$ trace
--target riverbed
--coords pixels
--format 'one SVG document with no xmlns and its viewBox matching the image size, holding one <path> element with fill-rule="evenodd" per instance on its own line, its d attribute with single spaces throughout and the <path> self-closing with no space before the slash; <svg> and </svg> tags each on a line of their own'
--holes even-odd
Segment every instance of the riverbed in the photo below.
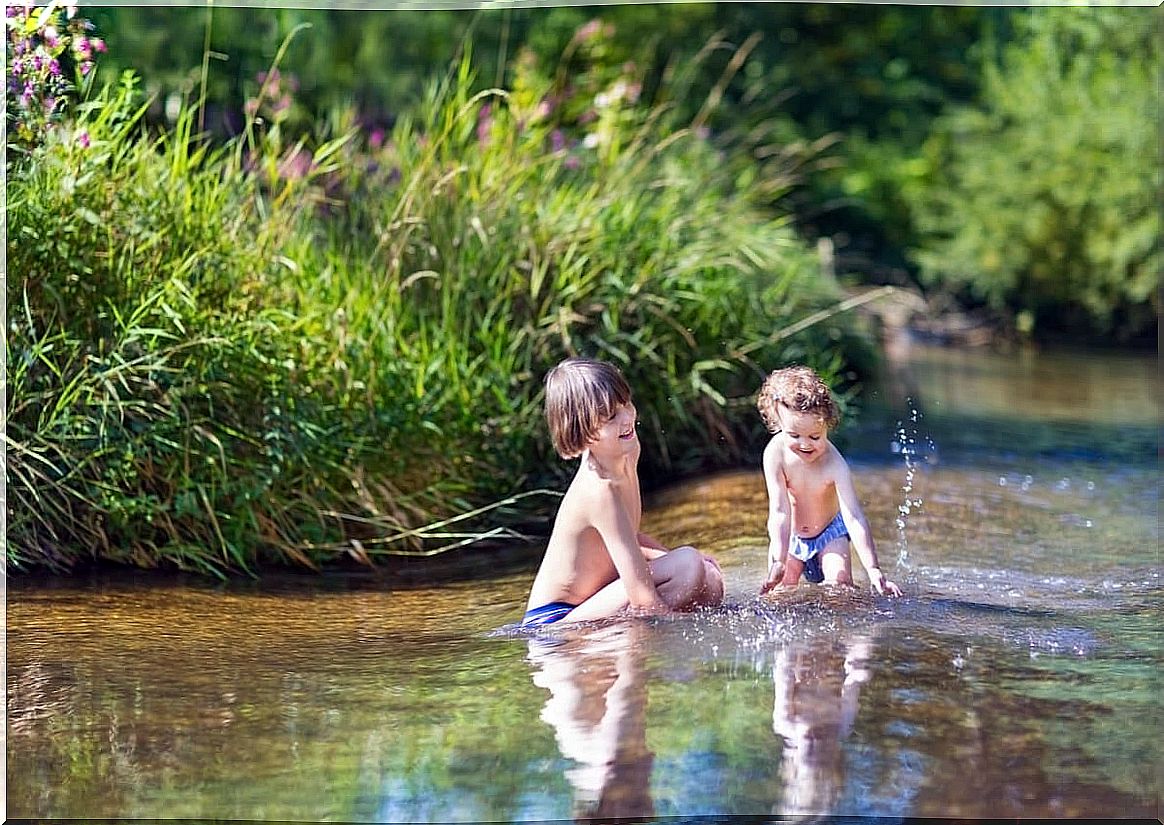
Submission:
<svg viewBox="0 0 1164 825">
<path fill-rule="evenodd" d="M 222 583 L 140 574 L 78 579 L 9 580 L 7 598 L 7 814 L 14 818 L 180 818 L 374 822 L 461 822 L 814 814 L 891 817 L 1156 817 L 1160 796 L 1160 693 L 1159 392 L 1156 357 L 1107 353 L 954 351 L 916 346 L 864 395 L 837 441 L 851 459 L 885 571 L 907 593 L 902 599 L 812 585 L 763 599 L 766 497 L 758 470 L 728 473 L 667 489 L 648 500 L 644 528 L 669 544 L 693 543 L 719 560 L 727 582 L 726 603 L 715 610 L 591 628 L 553 627 L 534 635 L 515 630 L 534 570 L 525 568 L 481 581 L 391 589 L 355 576 Z"/>
</svg>

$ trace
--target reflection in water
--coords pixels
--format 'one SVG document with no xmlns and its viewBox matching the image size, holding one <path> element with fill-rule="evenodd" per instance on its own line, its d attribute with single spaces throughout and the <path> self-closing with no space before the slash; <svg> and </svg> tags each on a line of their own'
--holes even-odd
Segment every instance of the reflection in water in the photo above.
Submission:
<svg viewBox="0 0 1164 825">
<path fill-rule="evenodd" d="M 561 754 L 577 764 L 565 772 L 575 794 L 574 815 L 578 821 L 615 818 L 650 818 L 655 812 L 648 785 L 654 756 L 645 743 L 646 689 L 641 638 L 646 629 L 637 622 L 568 633 L 567 638 L 534 638 L 529 641 L 528 661 L 534 666 L 533 683 L 550 691 L 540 718 L 553 728 Z"/>
<path fill-rule="evenodd" d="M 919 429 L 941 448 L 942 462 L 924 462 L 912 482 L 888 443 L 904 409 L 889 410 L 885 421 L 865 412 L 843 431 L 855 447 L 866 439 L 859 485 L 875 535 L 891 541 L 904 494 L 926 503 L 909 514 L 908 598 L 892 601 L 807 587 L 774 602 L 756 600 L 764 569 L 766 494 L 757 470 L 698 480 L 653 498 L 643 528 L 663 541 L 688 540 L 721 560 L 728 583 L 728 606 L 706 614 L 568 635 L 549 648 L 488 632 L 519 615 L 532 575 L 395 590 L 357 577 L 217 586 L 134 575 L 93 581 L 25 579 L 10 582 L 7 607 L 7 813 L 21 819 L 498 822 L 620 816 L 708 821 L 712 817 L 812 811 L 883 818 L 1072 818 L 1158 814 L 1161 754 L 1159 617 L 1164 610 L 1159 547 L 1157 364 L 1045 361 L 1009 368 L 971 353 L 915 353 L 911 357 L 925 415 Z"/>
<path fill-rule="evenodd" d="M 873 649 L 871 636 L 864 632 L 847 639 L 831 640 L 826 637 L 793 640 L 776 650 L 772 670 L 774 697 L 772 718 L 773 730 L 784 742 L 781 770 L 783 793 L 777 814 L 825 815 L 834 809 L 840 790 L 845 784 L 842 743 L 851 731 L 857 714 L 860 688 L 870 677 L 868 663 Z"/>
</svg>

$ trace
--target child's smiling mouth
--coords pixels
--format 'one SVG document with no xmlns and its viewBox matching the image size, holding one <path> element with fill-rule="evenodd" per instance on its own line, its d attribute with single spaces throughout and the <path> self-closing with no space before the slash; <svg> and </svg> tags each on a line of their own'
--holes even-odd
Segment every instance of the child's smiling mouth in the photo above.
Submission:
<svg viewBox="0 0 1164 825">
<path fill-rule="evenodd" d="M 635 430 L 633 425 L 626 431 L 619 434 L 619 439 L 628 439 L 633 438 L 635 434 Z"/>
</svg>

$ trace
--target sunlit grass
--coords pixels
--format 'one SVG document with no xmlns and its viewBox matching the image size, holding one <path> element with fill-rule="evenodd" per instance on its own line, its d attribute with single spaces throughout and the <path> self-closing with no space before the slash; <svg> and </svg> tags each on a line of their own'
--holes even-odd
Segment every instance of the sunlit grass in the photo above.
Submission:
<svg viewBox="0 0 1164 825">
<path fill-rule="evenodd" d="M 764 213 L 732 178 L 721 148 L 658 111 L 622 119 L 618 134 L 595 147 L 552 148 L 551 124 L 539 121 L 518 96 L 498 89 L 470 96 L 467 62 L 411 117 L 400 120 L 384 149 L 368 151 L 348 133 L 287 148 L 274 129 L 216 148 L 193 135 L 194 106 L 160 139 L 144 133 L 129 84 L 97 98 L 80 117 L 91 144 L 80 148 L 63 132 L 9 175 L 8 412 L 9 564 L 66 569 L 87 558 L 224 573 L 280 561 L 315 567 L 347 556 L 366 564 L 385 553 L 428 554 L 486 537 L 505 539 L 544 529 L 552 503 L 546 497 L 570 467 L 553 456 L 541 424 L 541 377 L 559 358 L 578 353 L 610 359 L 626 371 L 642 413 L 643 475 L 656 482 L 743 459 L 759 428 L 750 400 L 765 369 L 795 358 L 835 373 L 861 345 L 830 314 L 790 338 L 775 333 L 840 298 L 784 220 Z M 308 151 L 310 169 L 290 175 L 287 158 Z"/>
</svg>

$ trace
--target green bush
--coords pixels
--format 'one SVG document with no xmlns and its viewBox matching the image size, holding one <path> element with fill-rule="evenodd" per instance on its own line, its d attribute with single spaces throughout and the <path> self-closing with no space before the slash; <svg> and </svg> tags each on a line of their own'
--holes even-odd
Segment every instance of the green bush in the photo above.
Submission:
<svg viewBox="0 0 1164 825">
<path fill-rule="evenodd" d="M 351 555 L 364 562 L 384 553 L 421 553 L 545 523 L 545 503 L 529 493 L 562 477 L 569 467 L 552 455 L 541 422 L 541 376 L 559 359 L 574 352 L 609 358 L 627 371 L 643 413 L 646 476 L 655 481 L 740 461 L 761 433 L 751 399 L 764 372 L 789 360 L 808 361 L 834 375 L 866 350 L 842 319 L 831 317 L 789 336 L 784 330 L 840 297 L 784 221 L 762 213 L 709 141 L 625 100 L 567 140 L 543 105 L 550 83 L 528 67 L 513 89 L 472 95 L 467 62 L 377 149 L 360 144 L 350 132 L 315 147 L 282 145 L 278 120 L 217 149 L 191 134 L 198 110 L 185 108 L 175 129 L 156 139 L 143 131 L 131 82 L 87 104 L 76 126 L 91 137 L 86 148 L 62 131 L 9 172 L 9 308 L 9 562 L 17 569 L 70 566 L 85 557 L 222 573 L 272 561 L 316 566 Z"/>
<path fill-rule="evenodd" d="M 1095 335 L 1125 339 L 1153 333 L 1158 322 L 1160 277 L 1159 32 L 1155 16 L 1149 9 L 1050 8 L 1029 10 L 1017 21 L 1019 37 L 986 72 L 981 107 L 959 109 L 942 119 L 926 150 L 933 180 L 913 195 L 918 222 L 926 241 L 917 254 L 925 281 L 1017 317 L 1021 331 L 1089 330 Z"/>
</svg>

